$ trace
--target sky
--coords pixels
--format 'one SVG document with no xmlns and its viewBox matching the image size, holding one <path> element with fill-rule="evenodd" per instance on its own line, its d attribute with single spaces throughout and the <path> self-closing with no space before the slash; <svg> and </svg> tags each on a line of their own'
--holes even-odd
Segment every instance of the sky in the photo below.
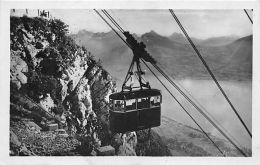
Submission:
<svg viewBox="0 0 260 165">
<path fill-rule="evenodd" d="M 211 37 L 225 36 L 234 34 L 240 37 L 251 35 L 253 32 L 252 25 L 243 9 L 221 10 L 183 10 L 179 9 L 177 10 L 173 10 L 190 37 L 195 37 L 199 39 L 205 39 Z M 107 9 L 108 12 L 120 25 L 125 30 L 141 35 L 152 30 L 163 36 L 169 36 L 175 32 L 182 33 L 181 30 L 168 10 L 164 9 L 146 9 L 142 10 L 134 9 L 112 9 L 114 10 Z M 86 9 L 45 9 L 50 12 L 53 17 L 60 19 L 64 22 L 69 25 L 70 32 L 74 34 L 83 29 L 94 32 L 107 32 L 112 30 L 98 15 L 94 10 Z M 37 16 L 37 10 L 29 10 L 29 14 Z M 247 10 L 251 18 L 252 16 L 252 10 Z M 17 13 L 26 11 L 20 10 L 16 10 Z"/>
</svg>

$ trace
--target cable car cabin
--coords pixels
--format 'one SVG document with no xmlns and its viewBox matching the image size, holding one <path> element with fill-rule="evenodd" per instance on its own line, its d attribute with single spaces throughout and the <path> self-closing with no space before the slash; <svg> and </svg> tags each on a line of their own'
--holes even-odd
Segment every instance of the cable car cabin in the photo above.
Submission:
<svg viewBox="0 0 260 165">
<path fill-rule="evenodd" d="M 109 115 L 110 123 L 110 130 L 117 133 L 124 133 L 128 131 L 136 131 L 149 128 L 154 127 L 160 126 L 161 122 L 161 108 L 162 98 L 161 91 L 156 89 L 145 89 L 129 92 L 124 91 L 112 94 L 109 96 L 110 102 L 110 117 Z"/>
</svg>

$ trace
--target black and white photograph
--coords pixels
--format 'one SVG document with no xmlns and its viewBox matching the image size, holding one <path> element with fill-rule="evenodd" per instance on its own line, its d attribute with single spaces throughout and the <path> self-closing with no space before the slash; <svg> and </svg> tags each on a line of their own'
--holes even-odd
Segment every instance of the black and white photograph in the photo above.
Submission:
<svg viewBox="0 0 260 165">
<path fill-rule="evenodd" d="M 259 48 L 259 1 L 213 2 L 149 1 L 96 1 L 67 2 L 59 1 L 48 2 L 40 1 L 3 1 L 1 9 L 1 91 L 1 132 L 5 134 L 1 140 L 1 157 L 0 164 L 142 164 L 224 164 L 255 164 L 259 149 L 259 95 Z"/>
</svg>

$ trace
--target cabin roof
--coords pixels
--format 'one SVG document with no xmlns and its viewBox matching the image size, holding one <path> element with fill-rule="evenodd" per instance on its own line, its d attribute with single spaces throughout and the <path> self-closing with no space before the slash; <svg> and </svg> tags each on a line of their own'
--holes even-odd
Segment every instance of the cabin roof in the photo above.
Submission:
<svg viewBox="0 0 260 165">
<path fill-rule="evenodd" d="M 138 98 L 142 98 L 152 96 L 156 96 L 161 95 L 161 91 L 157 89 L 143 89 L 141 90 L 137 90 L 130 92 L 131 91 L 126 91 L 114 93 L 109 96 L 110 99 L 117 100 L 125 100 Z"/>
</svg>

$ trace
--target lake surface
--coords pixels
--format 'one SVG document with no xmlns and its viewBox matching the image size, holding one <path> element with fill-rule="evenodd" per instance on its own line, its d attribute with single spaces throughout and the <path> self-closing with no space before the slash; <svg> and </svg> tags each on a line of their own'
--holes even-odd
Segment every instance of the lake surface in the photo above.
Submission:
<svg viewBox="0 0 260 165">
<path fill-rule="evenodd" d="M 209 80 L 181 80 L 179 82 L 212 116 L 242 145 L 246 147 L 251 149 L 252 142 L 250 137 L 247 132 L 222 94 L 213 81 Z M 249 82 L 227 81 L 219 81 L 220 84 L 233 105 L 243 120 L 252 134 L 252 85 L 251 81 Z M 193 126 L 194 128 L 198 128 L 197 126 L 177 103 L 171 97 L 166 90 L 161 88 L 163 93 L 163 97 L 162 114 L 170 118 L 187 125 Z M 196 120 L 202 127 L 206 132 L 209 132 L 213 135 L 224 138 L 193 106 L 182 96 L 178 93 L 175 89 L 171 88 L 172 92 L 185 108 Z M 200 106 L 194 101 L 196 105 Z M 201 108 L 206 114 L 205 110 Z M 211 119 L 212 117 L 208 115 Z"/>
<path fill-rule="evenodd" d="M 175 79 L 174 81 L 189 97 L 191 99 L 207 114 L 204 109 L 199 106 L 200 103 L 230 134 L 243 146 L 252 149 L 252 141 L 250 137 L 230 106 L 216 85 L 213 80 L 178 80 L 178 84 Z M 252 134 L 252 81 L 218 81 L 233 105 L 247 126 Z M 146 75 L 146 79 L 150 82 L 152 88 L 156 88 L 161 90 L 163 95 L 162 114 L 163 115 L 174 120 L 183 124 L 191 126 L 199 129 L 198 127 L 184 111 L 176 101 L 172 97 L 168 92 L 153 75 Z M 171 86 L 163 77 L 159 77 L 161 81 L 163 81 L 173 94 L 185 108 L 195 119 L 202 127 L 206 132 L 210 132 L 211 134 L 221 138 L 225 139 L 194 107 L 172 86 Z M 126 72 L 119 72 L 121 73 L 116 73 L 114 77 L 117 77 L 117 86 L 120 91 L 121 89 L 122 81 L 119 80 L 124 80 Z M 182 85 L 192 96 L 191 98 L 181 87 Z M 193 98 L 195 98 L 199 103 L 198 105 Z M 216 122 L 215 123 L 223 130 Z M 213 118 L 208 115 L 211 119 Z"/>
</svg>

